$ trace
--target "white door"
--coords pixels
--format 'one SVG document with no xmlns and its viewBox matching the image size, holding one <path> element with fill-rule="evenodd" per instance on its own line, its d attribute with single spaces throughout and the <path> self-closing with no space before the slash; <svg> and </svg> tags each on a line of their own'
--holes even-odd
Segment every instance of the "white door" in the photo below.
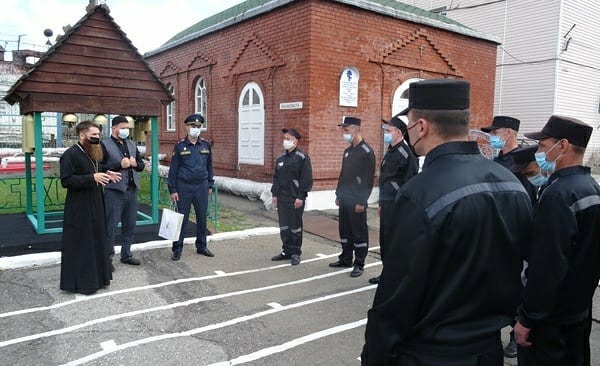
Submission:
<svg viewBox="0 0 600 366">
<path fill-rule="evenodd" d="M 242 90 L 239 101 L 238 115 L 239 119 L 238 142 L 238 162 L 246 164 L 264 165 L 264 100 L 263 95 L 258 84 L 254 82 L 249 82 Z"/>
</svg>

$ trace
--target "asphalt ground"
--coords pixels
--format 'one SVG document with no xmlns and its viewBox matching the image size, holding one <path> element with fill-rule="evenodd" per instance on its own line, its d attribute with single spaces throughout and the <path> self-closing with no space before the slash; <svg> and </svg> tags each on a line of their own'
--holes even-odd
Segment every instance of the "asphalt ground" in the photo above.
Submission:
<svg viewBox="0 0 600 366">
<path fill-rule="evenodd" d="M 112 285 L 91 296 L 78 296 L 58 289 L 60 268 L 56 265 L 0 271 L 0 364 L 5 365 L 235 365 L 360 365 L 358 358 L 363 344 L 366 316 L 376 288 L 366 281 L 381 272 L 377 243 L 372 243 L 365 273 L 359 278 L 349 278 L 349 269 L 331 269 L 326 264 L 335 261 L 340 248 L 337 242 L 312 234 L 305 234 L 301 264 L 293 267 L 287 261 L 273 262 L 269 259 L 281 249 L 278 234 L 209 241 L 209 248 L 216 254 L 213 259 L 196 254 L 193 245 L 186 244 L 181 261 L 170 261 L 170 249 L 165 247 L 133 252 L 142 262 L 141 267 L 117 263 Z M 222 194 L 222 203 L 243 212 L 248 221 L 262 227 L 276 227 L 275 216 L 263 209 L 261 203 Z M 594 365 L 600 365 L 600 328 L 595 323 L 591 339 Z M 375 231 L 377 223 L 375 209 L 369 209 L 369 224 Z M 325 212 L 322 218 L 335 224 L 334 212 Z M 507 359 L 505 365 L 516 365 L 516 361 Z M 502 333 L 506 344 L 508 328 Z"/>
</svg>

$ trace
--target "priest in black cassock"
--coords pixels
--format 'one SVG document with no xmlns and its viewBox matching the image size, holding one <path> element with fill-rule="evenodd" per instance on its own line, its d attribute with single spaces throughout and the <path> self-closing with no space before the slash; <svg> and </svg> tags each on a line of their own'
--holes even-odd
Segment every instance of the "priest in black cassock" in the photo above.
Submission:
<svg viewBox="0 0 600 366">
<path fill-rule="evenodd" d="M 66 150 L 60 159 L 60 176 L 62 186 L 67 189 L 64 212 L 60 288 L 69 292 L 85 294 L 90 294 L 95 292 L 99 289 L 109 285 L 112 278 L 110 267 L 102 187 L 110 181 L 120 181 L 120 172 L 99 172 L 99 162 L 102 158 L 102 149 L 100 145 L 100 127 L 91 121 L 83 121 L 76 126 L 76 132 L 79 137 L 79 142 Z"/>
</svg>

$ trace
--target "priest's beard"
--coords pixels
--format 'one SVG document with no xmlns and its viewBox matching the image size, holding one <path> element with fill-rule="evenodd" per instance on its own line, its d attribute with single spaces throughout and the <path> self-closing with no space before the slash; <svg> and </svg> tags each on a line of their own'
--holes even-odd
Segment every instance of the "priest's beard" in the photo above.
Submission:
<svg viewBox="0 0 600 366">
<path fill-rule="evenodd" d="M 100 144 L 93 144 L 89 142 L 90 141 L 86 139 L 82 141 L 82 145 L 84 150 L 93 161 L 98 162 L 102 160 L 103 158 L 103 152 L 102 148 Z"/>
</svg>

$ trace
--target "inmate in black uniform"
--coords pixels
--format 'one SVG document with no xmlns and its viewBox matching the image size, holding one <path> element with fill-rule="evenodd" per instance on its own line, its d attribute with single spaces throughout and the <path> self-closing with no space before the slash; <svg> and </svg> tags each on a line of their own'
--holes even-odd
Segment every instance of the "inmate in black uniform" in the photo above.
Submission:
<svg viewBox="0 0 600 366">
<path fill-rule="evenodd" d="M 336 197 L 339 201 L 339 233 L 343 252 L 339 256 L 339 261 L 349 265 L 354 265 L 363 268 L 368 249 L 368 238 L 367 215 L 366 211 L 368 198 L 372 191 L 375 167 L 375 157 L 373 149 L 363 140 L 355 146 L 350 145 L 344 152 L 341 170 L 336 190 Z M 355 212 L 355 204 L 363 205 L 366 209 L 360 213 Z M 353 251 L 356 257 L 353 264 Z"/>
<path fill-rule="evenodd" d="M 393 224 L 390 220 L 393 207 L 393 202 L 396 195 L 405 182 L 418 173 L 418 161 L 416 157 L 404 140 L 402 140 L 394 146 L 390 145 L 383 159 L 380 170 L 379 187 L 380 226 L 380 248 L 382 263 L 384 260 L 385 237 L 386 227 Z"/>
<path fill-rule="evenodd" d="M 540 365 L 549 366 L 583 365 L 589 364 L 589 360 L 584 362 L 584 356 L 589 348 L 589 334 L 587 329 L 590 305 L 600 277 L 600 188 L 587 167 L 575 166 L 559 170 L 553 174 L 540 196 L 536 213 L 527 282 L 522 303 L 519 309 L 519 322 L 531 330 L 529 340 L 534 344 L 530 347 L 519 347 L 518 354 L 520 366 Z"/>
<path fill-rule="evenodd" d="M 361 358 L 363 365 L 458 365 L 465 366 L 502 365 L 503 359 L 500 329 L 511 323 L 520 295 L 521 245 L 529 240 L 532 218 L 532 211 L 529 198 L 522 185 L 511 172 L 482 156 L 476 142 L 447 142 L 436 147 L 427 154 L 422 171 L 407 182 L 396 197 L 392 217 L 394 223 L 387 232 L 386 239 L 394 244 L 386 246 L 386 260 L 372 307 L 369 311 L 365 337 L 366 341 Z"/>
<path fill-rule="evenodd" d="M 294 202 L 297 198 L 305 202 L 308 192 L 311 190 L 313 182 L 312 175 L 312 168 L 309 156 L 296 148 L 291 151 L 287 151 L 276 159 L 274 176 L 271 191 L 273 196 L 277 198 L 277 205 L 281 240 L 282 238 L 282 255 L 289 258 L 293 255 L 301 255 L 301 251 L 303 227 L 302 217 L 305 205 L 303 205 L 299 208 L 294 208 Z"/>
</svg>

